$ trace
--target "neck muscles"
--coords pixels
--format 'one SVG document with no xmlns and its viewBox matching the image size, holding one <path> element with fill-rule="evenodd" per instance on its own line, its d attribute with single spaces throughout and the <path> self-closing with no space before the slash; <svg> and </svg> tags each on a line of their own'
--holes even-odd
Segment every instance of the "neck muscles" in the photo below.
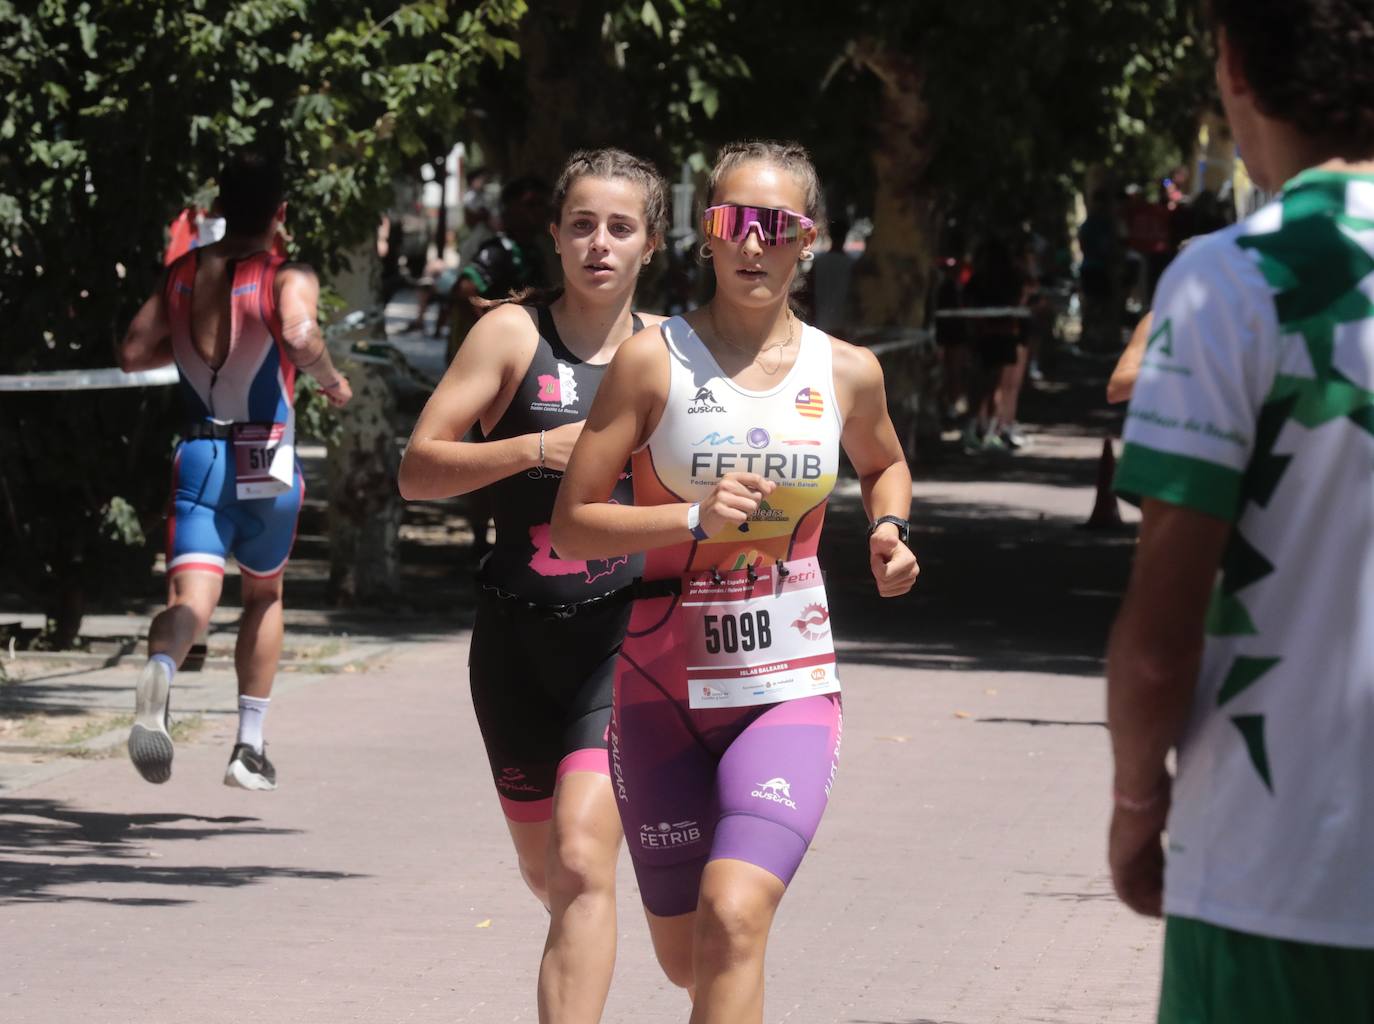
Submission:
<svg viewBox="0 0 1374 1024">
<path fill-rule="evenodd" d="M 600 353 L 609 345 L 623 341 L 633 332 L 632 310 L 633 290 L 625 294 L 607 298 L 604 302 L 593 301 L 571 289 L 565 289 L 564 293 L 549 307 L 556 320 L 562 342 L 581 359 L 591 359 Z"/>
</svg>

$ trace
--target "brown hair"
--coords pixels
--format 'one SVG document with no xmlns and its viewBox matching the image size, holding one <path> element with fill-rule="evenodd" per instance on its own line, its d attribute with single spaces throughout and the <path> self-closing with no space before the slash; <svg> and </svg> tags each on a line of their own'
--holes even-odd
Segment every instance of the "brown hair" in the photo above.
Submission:
<svg viewBox="0 0 1374 1024">
<path fill-rule="evenodd" d="M 664 249 L 668 225 L 668 188 L 665 180 L 651 163 L 617 148 L 609 147 L 596 150 L 579 150 L 570 156 L 561 171 L 554 187 L 552 207 L 555 216 L 560 219 L 569 194 L 575 183 L 585 177 L 626 180 L 639 184 L 644 192 L 644 219 L 648 236 L 655 240 L 655 252 Z M 474 298 L 473 304 L 485 311 L 509 303 L 527 305 L 547 305 L 561 296 L 564 288 L 531 288 L 521 290 L 501 299 Z"/>
<path fill-rule="evenodd" d="M 825 201 L 818 174 L 808 151 L 796 142 L 765 140 L 748 140 L 726 144 L 721 149 L 707 181 L 708 204 L 714 202 L 721 181 L 730 172 L 744 164 L 752 162 L 763 162 L 789 171 L 802 187 L 805 194 L 805 209 L 800 211 L 813 220 L 820 231 L 825 232 Z"/>
<path fill-rule="evenodd" d="M 557 180 L 553 195 L 553 209 L 560 218 L 569 193 L 576 182 L 585 177 L 627 180 L 640 185 L 644 193 L 644 217 L 647 234 L 656 240 L 656 252 L 664 248 L 668 224 L 667 183 L 652 164 L 617 148 L 577 151 L 568 159 Z"/>
<path fill-rule="evenodd" d="M 1369 159 L 1374 153 L 1374 67 L 1368 58 L 1374 42 L 1374 13 L 1368 0 L 1211 0 L 1209 6 L 1213 26 L 1224 31 L 1263 115 L 1287 123 L 1328 149 L 1329 153 L 1351 161 Z"/>
</svg>

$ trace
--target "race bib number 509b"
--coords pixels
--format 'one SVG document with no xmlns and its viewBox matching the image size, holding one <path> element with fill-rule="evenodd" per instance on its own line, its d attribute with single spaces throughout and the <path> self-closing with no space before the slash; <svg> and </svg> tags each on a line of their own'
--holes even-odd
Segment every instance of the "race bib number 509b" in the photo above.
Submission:
<svg viewBox="0 0 1374 1024">
<path fill-rule="evenodd" d="M 839 691 L 827 596 L 817 561 L 813 558 L 788 563 L 785 576 L 772 565 L 752 578 L 744 571 L 732 572 L 719 578 L 693 576 L 683 577 L 680 608 L 687 644 L 687 678 L 690 708 L 755 706 Z"/>
</svg>

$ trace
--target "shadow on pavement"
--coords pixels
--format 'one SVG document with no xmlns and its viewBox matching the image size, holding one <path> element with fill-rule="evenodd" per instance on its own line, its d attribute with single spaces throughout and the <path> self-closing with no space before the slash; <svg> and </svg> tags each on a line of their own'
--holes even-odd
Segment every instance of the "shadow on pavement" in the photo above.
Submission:
<svg viewBox="0 0 1374 1024">
<path fill-rule="evenodd" d="M 159 897 L 79 896 L 56 890 L 87 884 L 132 884 L 222 888 L 236 888 L 272 878 L 291 878 L 333 881 L 361 877 L 351 873 L 256 865 L 214 866 L 164 866 L 148 861 L 147 841 L 202 840 L 249 835 L 294 835 L 301 830 L 257 826 L 257 818 L 235 816 L 213 817 L 172 813 L 123 814 L 80 811 L 56 800 L 0 798 L 0 903 L 85 902 L 146 906 L 179 905 L 193 900 Z M 57 860 L 21 860 L 17 857 Z"/>
<path fill-rule="evenodd" d="M 1102 676 L 1106 638 L 1127 578 L 1135 541 L 1134 530 L 1100 533 L 1080 529 L 1076 520 L 1017 507 L 977 502 L 919 502 L 914 506 L 911 544 L 921 563 L 921 575 L 909 596 L 889 601 L 878 597 L 869 568 L 864 515 L 856 498 L 835 498 L 822 543 L 821 560 L 825 567 L 841 662 L 932 670 L 1032 672 L 1091 677 Z"/>
<path fill-rule="evenodd" d="M 69 683 L 62 681 L 103 670 L 97 667 L 34 677 L 0 687 L 0 717 L 16 717 L 39 712 L 51 715 L 78 715 L 90 712 L 93 702 L 90 695 L 106 695 L 110 689 L 106 686 Z"/>
</svg>

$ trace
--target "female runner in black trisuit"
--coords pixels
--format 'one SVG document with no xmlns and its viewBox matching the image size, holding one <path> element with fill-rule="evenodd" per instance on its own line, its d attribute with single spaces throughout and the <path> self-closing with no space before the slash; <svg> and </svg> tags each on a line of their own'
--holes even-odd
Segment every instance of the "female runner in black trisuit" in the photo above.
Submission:
<svg viewBox="0 0 1374 1024">
<path fill-rule="evenodd" d="M 616 945 L 614 878 L 622 831 L 609 776 L 607 741 L 614 666 L 630 608 L 625 588 L 640 571 L 638 556 L 583 561 L 558 558 L 549 544 L 549 524 L 559 482 L 605 369 L 622 341 L 658 317 L 633 315 L 631 309 L 638 273 L 662 244 L 666 228 L 666 186 L 652 166 L 617 149 L 574 154 L 555 188 L 556 222 L 550 227 L 562 261 L 566 289 L 548 305 L 507 303 L 490 310 L 472 329 L 416 425 L 400 470 L 400 489 L 407 499 L 441 498 L 492 487 L 497 543 L 484 564 L 470 655 L 472 695 L 495 783 L 526 882 L 552 914 L 539 977 L 539 1020 L 563 1023 L 599 1020 L 610 984 Z M 627 470 L 616 491 L 627 504 L 632 501 Z M 485 442 L 459 440 L 479 422 Z"/>
</svg>

